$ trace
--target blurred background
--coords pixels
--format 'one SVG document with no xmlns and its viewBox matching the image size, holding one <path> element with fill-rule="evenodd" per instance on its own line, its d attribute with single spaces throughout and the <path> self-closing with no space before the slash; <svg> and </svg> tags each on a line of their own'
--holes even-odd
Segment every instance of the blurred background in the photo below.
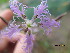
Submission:
<svg viewBox="0 0 70 53">
<path fill-rule="evenodd" d="M 33 53 L 70 53 L 70 0 L 48 0 L 48 5 L 49 7 L 48 8 L 52 16 L 50 17 L 55 18 L 58 16 L 59 16 L 64 13 L 67 12 L 67 14 L 60 20 L 61 22 L 61 26 L 59 29 L 55 29 L 51 32 L 52 33 L 47 36 L 44 36 L 46 35 L 42 33 L 44 32 L 40 31 L 35 34 L 37 35 L 33 50 Z M 23 4 L 26 4 L 28 6 L 38 6 L 36 5 L 40 4 L 41 0 L 21 0 L 20 2 L 24 1 L 23 2 Z M 9 0 L 1 0 L 0 3 L 0 12 L 1 12 L 6 9 L 9 8 Z M 30 20 L 33 15 L 33 9 L 27 9 L 26 13 L 27 17 L 29 17 Z M 54 46 L 56 45 L 66 45 L 64 46 Z"/>
</svg>

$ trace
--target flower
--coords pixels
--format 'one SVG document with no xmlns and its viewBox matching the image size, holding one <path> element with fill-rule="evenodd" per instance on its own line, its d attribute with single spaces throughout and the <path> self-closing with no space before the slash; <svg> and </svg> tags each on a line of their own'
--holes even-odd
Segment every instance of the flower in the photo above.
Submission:
<svg viewBox="0 0 70 53">
<path fill-rule="evenodd" d="M 27 43 L 26 47 L 25 48 L 26 53 L 32 53 L 33 44 L 34 36 L 31 34 L 26 33 L 26 39 L 25 43 Z"/>
<path fill-rule="evenodd" d="M 14 25 L 12 22 L 5 30 L 1 31 L 1 34 L 5 36 L 7 36 L 11 38 L 13 34 L 14 34 L 21 31 L 23 29 L 18 27 L 21 25 Z"/>
<path fill-rule="evenodd" d="M 25 14 L 25 10 L 26 6 L 25 8 L 23 4 L 18 2 L 17 0 L 12 0 L 14 1 L 10 0 L 10 7 L 13 12 L 13 13 L 17 15 L 17 17 L 23 17 Z M 20 9 L 21 6 L 21 11 Z"/>
<path fill-rule="evenodd" d="M 60 22 L 55 21 L 55 19 L 47 18 L 45 17 L 41 19 L 41 22 L 40 20 L 41 26 L 39 27 L 43 28 L 47 35 L 51 32 L 53 27 L 58 27 L 59 29 L 60 25 Z"/>
<path fill-rule="evenodd" d="M 38 16 L 36 17 L 39 18 L 44 14 L 42 13 L 47 14 L 49 13 L 49 12 L 47 8 L 48 7 L 47 2 L 48 1 L 42 1 L 41 4 L 36 7 L 34 7 L 34 16 Z"/>
<path fill-rule="evenodd" d="M 53 19 L 49 18 L 51 14 L 50 14 L 48 9 L 46 8 L 48 8 L 47 1 L 48 0 L 42 0 L 41 4 L 36 7 L 36 9 L 34 6 L 34 15 L 33 20 L 35 20 L 35 15 L 37 19 L 38 17 L 40 20 L 39 24 L 40 22 L 40 27 L 43 28 L 47 35 L 51 32 L 53 27 L 59 27 L 60 25 L 60 23 L 56 21 L 54 20 L 56 19 Z"/>
</svg>

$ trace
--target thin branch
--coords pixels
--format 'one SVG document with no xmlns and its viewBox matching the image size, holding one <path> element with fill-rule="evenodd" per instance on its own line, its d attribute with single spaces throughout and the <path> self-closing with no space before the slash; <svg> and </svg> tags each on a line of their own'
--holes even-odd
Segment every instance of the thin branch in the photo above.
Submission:
<svg viewBox="0 0 70 53">
<path fill-rule="evenodd" d="M 67 12 L 64 13 L 56 18 L 55 21 L 57 21 L 61 19 L 61 18 L 67 14 Z"/>
<path fill-rule="evenodd" d="M 7 26 L 8 24 L 7 20 L 6 20 L 2 17 L 0 17 Z"/>
</svg>

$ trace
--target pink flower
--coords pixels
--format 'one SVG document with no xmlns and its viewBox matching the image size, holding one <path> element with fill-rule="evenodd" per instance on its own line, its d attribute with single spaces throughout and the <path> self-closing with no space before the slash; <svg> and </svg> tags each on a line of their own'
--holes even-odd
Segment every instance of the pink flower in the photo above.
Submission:
<svg viewBox="0 0 70 53">
<path fill-rule="evenodd" d="M 51 32 L 53 27 L 58 27 L 59 29 L 60 25 L 60 22 L 54 21 L 56 20 L 49 18 L 46 17 L 42 18 L 40 22 L 41 24 L 41 28 L 43 28 L 47 35 Z"/>
<path fill-rule="evenodd" d="M 25 48 L 26 53 L 32 53 L 33 45 L 34 36 L 31 34 L 29 35 L 27 32 L 26 35 L 26 39 L 25 43 L 27 43 L 26 47 Z"/>
<path fill-rule="evenodd" d="M 23 4 L 18 2 L 17 0 L 11 1 L 13 0 L 10 0 L 10 7 L 13 12 L 13 13 L 17 15 L 17 17 L 23 17 L 24 14 L 25 16 L 25 8 Z M 21 11 L 20 9 L 21 6 Z"/>
<path fill-rule="evenodd" d="M 44 14 L 42 13 L 47 14 L 49 13 L 49 12 L 47 8 L 48 6 L 46 2 L 48 1 L 42 1 L 41 4 L 36 7 L 36 9 L 34 6 L 34 16 L 38 15 L 37 19 L 38 18 L 39 18 Z"/>
</svg>

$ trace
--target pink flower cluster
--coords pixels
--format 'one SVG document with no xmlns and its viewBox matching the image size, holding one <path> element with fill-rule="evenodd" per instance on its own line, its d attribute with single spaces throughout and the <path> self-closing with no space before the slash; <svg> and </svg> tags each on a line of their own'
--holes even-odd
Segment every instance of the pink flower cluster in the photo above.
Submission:
<svg viewBox="0 0 70 53">
<path fill-rule="evenodd" d="M 31 53 L 32 52 L 33 44 L 33 40 L 34 38 L 32 34 L 33 30 L 32 32 L 31 29 L 33 27 L 40 27 L 45 31 L 48 36 L 49 34 L 52 30 L 53 27 L 55 27 L 59 28 L 60 26 L 60 22 L 55 21 L 55 19 L 51 19 L 50 16 L 49 9 L 48 11 L 47 7 L 48 9 L 47 0 L 42 0 L 40 5 L 39 5 L 36 7 L 30 7 L 34 9 L 34 14 L 31 20 L 27 19 L 28 18 L 24 18 L 22 17 L 26 17 L 25 12 L 26 8 L 31 8 L 29 7 L 25 5 L 24 5 L 16 0 L 10 0 L 10 7 L 13 12 L 16 16 L 17 17 L 21 18 L 19 17 L 23 18 L 23 20 L 22 25 L 18 24 L 20 25 L 14 25 L 14 21 L 8 25 L 8 27 L 4 30 L 6 31 L 0 31 L 0 35 L 6 35 L 10 37 L 12 37 L 13 34 L 17 32 L 21 32 L 19 31 L 24 30 L 24 32 L 26 35 L 26 39 L 25 43 L 27 43 L 27 46 L 25 48 L 26 53 Z M 36 19 L 40 19 L 40 22 L 36 23 L 35 21 Z M 20 10 L 20 8 L 21 8 L 21 9 Z M 17 21 L 16 20 L 16 22 L 17 22 Z M 22 27 L 22 28 L 21 29 L 21 27 Z"/>
</svg>

